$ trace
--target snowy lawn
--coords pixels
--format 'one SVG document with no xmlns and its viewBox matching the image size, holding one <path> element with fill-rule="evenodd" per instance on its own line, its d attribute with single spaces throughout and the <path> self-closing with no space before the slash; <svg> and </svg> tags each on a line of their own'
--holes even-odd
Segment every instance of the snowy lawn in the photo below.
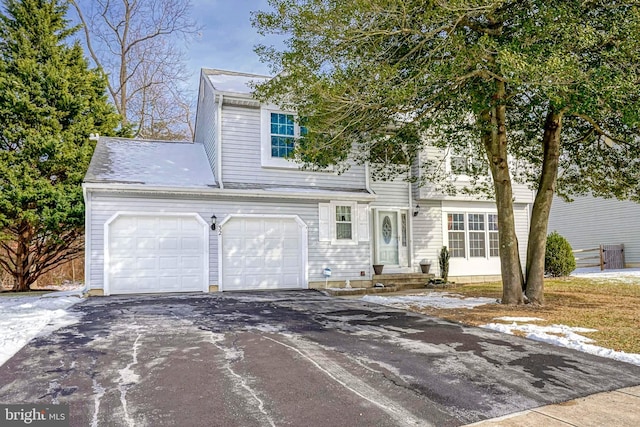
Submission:
<svg viewBox="0 0 640 427">
<path fill-rule="evenodd" d="M 0 366 L 8 360 L 33 338 L 51 333 L 57 329 L 77 322 L 77 315 L 68 312 L 68 308 L 81 300 L 79 290 L 57 292 L 36 296 L 23 296 L 19 294 L 0 294 Z"/>
<path fill-rule="evenodd" d="M 594 340 L 578 333 L 583 333 L 598 332 L 594 329 L 575 327 L 571 327 L 564 325 L 553 325 L 545 326 L 529 323 L 543 320 L 535 317 L 534 320 L 521 320 L 527 318 L 517 318 L 501 317 L 493 320 L 501 320 L 508 323 L 492 323 L 481 325 L 481 327 L 505 333 L 512 334 L 517 331 L 523 333 L 525 337 L 531 339 L 572 349 L 633 364 L 640 366 L 640 354 L 626 353 L 622 351 L 617 351 L 593 345 Z"/>
<path fill-rule="evenodd" d="M 640 285 L 640 268 L 635 268 L 616 270 L 606 270 L 602 271 L 598 268 L 581 268 L 574 270 L 571 274 L 572 277 L 582 278 L 600 282 L 609 282 L 633 284 Z"/>
<path fill-rule="evenodd" d="M 500 283 L 472 285 L 456 288 L 455 293 L 431 291 L 413 295 L 395 296 L 368 295 L 363 297 L 364 301 L 410 310 L 528 338 L 634 364 L 640 365 L 640 333 L 637 326 L 637 314 L 640 306 L 640 269 L 599 272 L 578 272 L 576 277 L 545 280 L 546 305 L 542 307 L 523 306 L 519 307 L 508 307 L 495 303 L 501 292 Z"/>
<path fill-rule="evenodd" d="M 496 304 L 496 299 L 479 297 L 480 298 L 466 298 L 462 295 L 445 292 L 431 292 L 423 294 L 415 295 L 391 296 L 365 295 L 362 300 L 373 303 L 405 309 L 411 309 L 411 307 L 430 307 L 446 309 L 449 308 L 464 308 L 471 309 L 479 305 L 492 304 Z"/>
</svg>

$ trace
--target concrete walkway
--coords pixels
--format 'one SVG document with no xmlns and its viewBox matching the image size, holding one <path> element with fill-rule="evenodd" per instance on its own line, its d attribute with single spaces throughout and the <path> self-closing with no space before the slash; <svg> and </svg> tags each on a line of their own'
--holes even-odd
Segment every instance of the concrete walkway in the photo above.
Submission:
<svg viewBox="0 0 640 427">
<path fill-rule="evenodd" d="M 640 385 L 609 392 L 600 393 L 558 404 L 546 406 L 512 414 L 502 417 L 471 424 L 469 425 L 487 427 L 493 426 L 508 427 L 544 426 L 549 427 L 565 427 L 569 426 L 580 427 L 603 426 L 631 427 L 640 426 Z"/>
</svg>

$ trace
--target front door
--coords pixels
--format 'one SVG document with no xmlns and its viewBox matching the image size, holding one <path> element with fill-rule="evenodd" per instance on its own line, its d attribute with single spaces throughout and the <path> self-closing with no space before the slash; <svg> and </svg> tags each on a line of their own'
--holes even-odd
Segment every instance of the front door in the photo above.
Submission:
<svg viewBox="0 0 640 427">
<path fill-rule="evenodd" d="M 376 247 L 375 258 L 376 264 L 381 264 L 389 266 L 407 266 L 408 258 L 408 248 L 407 241 L 408 237 L 407 230 L 407 211 L 401 210 L 378 210 L 376 213 Z"/>
</svg>

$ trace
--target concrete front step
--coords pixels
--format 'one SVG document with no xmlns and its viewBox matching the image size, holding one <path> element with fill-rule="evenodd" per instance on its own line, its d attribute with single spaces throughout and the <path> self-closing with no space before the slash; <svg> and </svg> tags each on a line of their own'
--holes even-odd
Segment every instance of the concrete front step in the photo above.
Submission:
<svg viewBox="0 0 640 427">
<path fill-rule="evenodd" d="M 395 286 L 401 289 L 413 289 L 426 286 L 429 280 L 436 276 L 432 274 L 411 273 L 407 274 L 388 274 L 374 275 L 372 278 L 372 282 L 375 286 L 376 283 L 381 283 L 386 287 Z"/>
<path fill-rule="evenodd" d="M 395 292 L 410 289 L 421 289 L 425 288 L 429 280 L 436 276 L 432 274 L 412 273 L 406 274 L 390 274 L 374 275 L 372 278 L 372 284 L 382 283 L 384 287 L 353 288 L 345 289 L 332 288 L 323 290 L 331 296 L 357 295 L 373 294 L 382 293 Z"/>
</svg>

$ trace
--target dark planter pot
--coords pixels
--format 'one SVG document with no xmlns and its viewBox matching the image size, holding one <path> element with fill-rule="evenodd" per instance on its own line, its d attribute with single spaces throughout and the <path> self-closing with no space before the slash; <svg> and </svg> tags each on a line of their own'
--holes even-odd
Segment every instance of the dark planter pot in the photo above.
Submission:
<svg viewBox="0 0 640 427">
<path fill-rule="evenodd" d="M 420 264 L 421 272 L 424 274 L 428 274 L 430 269 L 430 264 Z"/>
<path fill-rule="evenodd" d="M 375 275 L 381 275 L 383 270 L 384 265 L 373 265 L 373 267 Z"/>
</svg>

